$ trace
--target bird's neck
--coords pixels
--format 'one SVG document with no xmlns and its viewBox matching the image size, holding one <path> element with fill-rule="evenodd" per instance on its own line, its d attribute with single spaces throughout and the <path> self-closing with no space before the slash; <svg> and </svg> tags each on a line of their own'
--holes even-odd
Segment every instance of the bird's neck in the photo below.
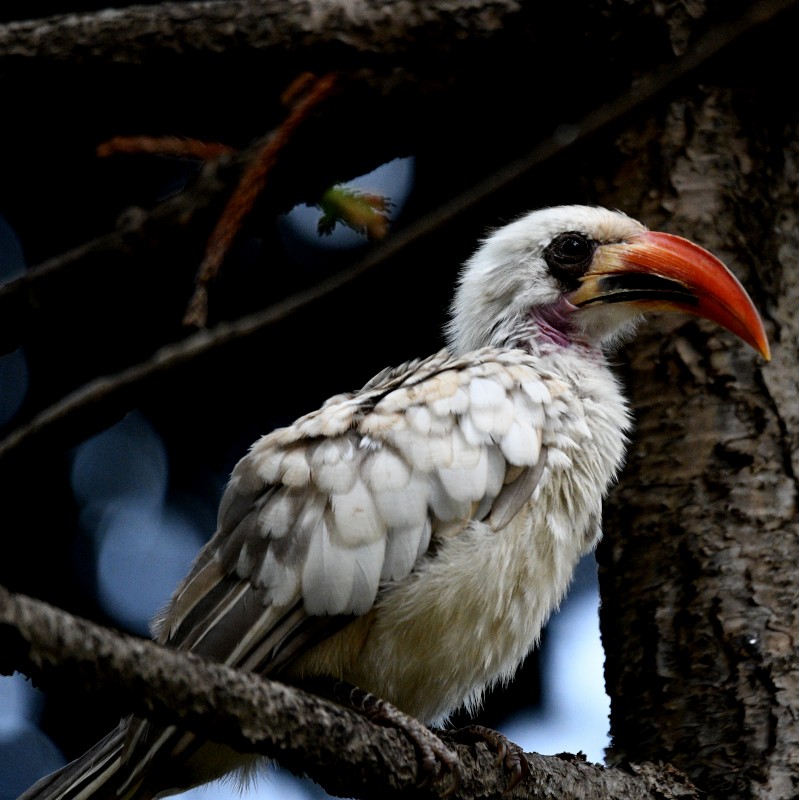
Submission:
<svg viewBox="0 0 799 800">
<path fill-rule="evenodd" d="M 593 361 L 604 361 L 605 357 L 601 347 L 588 339 L 573 322 L 575 307 L 564 298 L 560 298 L 557 302 L 544 306 L 535 306 L 529 309 L 528 313 L 521 326 L 517 328 L 508 344 L 513 347 L 525 350 L 535 355 L 561 354 L 565 350 Z"/>
<path fill-rule="evenodd" d="M 570 309 L 564 305 L 564 301 L 560 300 L 551 306 L 535 307 L 530 310 L 529 316 L 532 323 L 531 334 L 540 344 L 558 347 L 572 347 L 575 342 L 575 330 L 571 320 Z"/>
</svg>

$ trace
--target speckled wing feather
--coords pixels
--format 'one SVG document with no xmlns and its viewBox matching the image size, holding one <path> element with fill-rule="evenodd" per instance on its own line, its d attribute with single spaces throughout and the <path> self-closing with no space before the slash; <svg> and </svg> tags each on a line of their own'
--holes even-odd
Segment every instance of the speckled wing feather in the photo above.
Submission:
<svg viewBox="0 0 799 800">
<path fill-rule="evenodd" d="M 380 373 L 359 392 L 332 397 L 322 408 L 260 439 L 235 469 L 220 507 L 218 531 L 177 593 L 161 627 L 160 640 L 245 669 L 274 674 L 299 652 L 373 606 L 381 583 L 406 577 L 420 558 L 426 557 L 432 538 L 457 535 L 472 519 L 486 520 L 498 530 L 508 523 L 532 494 L 540 471 L 541 433 L 552 382 L 536 373 L 528 356 L 521 352 L 486 349 L 458 359 L 445 352 Z"/>
</svg>

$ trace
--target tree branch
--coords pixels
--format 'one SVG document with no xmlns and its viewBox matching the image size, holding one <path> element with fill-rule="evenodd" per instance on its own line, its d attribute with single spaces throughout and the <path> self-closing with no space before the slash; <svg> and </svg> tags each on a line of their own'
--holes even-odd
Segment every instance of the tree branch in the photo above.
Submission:
<svg viewBox="0 0 799 800">
<path fill-rule="evenodd" d="M 72 63 L 94 60 L 117 63 L 138 63 L 161 56 L 248 50 L 288 52 L 334 42 L 340 47 L 361 54 L 378 54 L 382 57 L 411 54 L 418 58 L 420 49 L 447 50 L 459 39 L 489 36 L 507 24 L 507 17 L 521 9 L 518 0 L 495 0 L 466 3 L 460 0 L 387 4 L 381 0 L 338 0 L 331 2 L 272 0 L 251 3 L 246 0 L 213 0 L 182 3 L 161 3 L 155 6 L 136 6 L 8 23 L 0 27 L 0 57 L 67 59 Z"/>
<path fill-rule="evenodd" d="M 254 752 L 273 758 L 296 774 L 307 774 L 332 794 L 364 798 L 407 797 L 436 797 L 449 783 L 419 787 L 418 760 L 412 745 L 396 730 L 376 725 L 362 716 L 321 697 L 203 660 L 193 654 L 171 650 L 151 642 L 110 631 L 33 599 L 0 588 L 0 674 L 20 670 L 45 689 L 66 688 L 86 693 L 109 693 L 123 711 L 182 726 L 246 752 Z M 654 765 L 635 765 L 628 770 L 603 768 L 570 755 L 546 757 L 530 754 L 530 776 L 510 793 L 507 798 L 568 796 L 577 800 L 600 797 L 604 800 L 688 800 L 700 797 L 680 773 Z M 459 756 L 462 772 L 460 785 L 452 799 L 499 795 L 508 779 L 484 745 L 473 747 L 457 744 L 443 734 L 445 741 Z"/>
</svg>

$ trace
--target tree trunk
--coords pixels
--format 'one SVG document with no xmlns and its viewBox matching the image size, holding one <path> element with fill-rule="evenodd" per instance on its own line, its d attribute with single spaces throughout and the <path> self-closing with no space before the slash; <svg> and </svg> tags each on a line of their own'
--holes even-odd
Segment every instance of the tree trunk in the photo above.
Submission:
<svg viewBox="0 0 799 800">
<path fill-rule="evenodd" d="M 737 84 L 734 64 L 722 64 L 712 81 L 692 90 L 624 139 L 631 158 L 614 180 L 626 188 L 610 193 L 613 198 L 637 191 L 651 222 L 696 239 L 732 265 L 768 319 L 774 359 L 765 366 L 727 336 L 702 325 L 674 322 L 667 336 L 662 325 L 653 327 L 630 347 L 629 385 L 637 417 L 635 440 L 621 483 L 605 509 L 606 538 L 600 550 L 603 640 L 607 653 L 606 676 L 611 702 L 612 763 L 643 760 L 672 762 L 713 798 L 793 798 L 799 793 L 799 660 L 796 640 L 799 609 L 795 568 L 799 560 L 799 527 L 796 520 L 797 475 L 797 295 L 799 291 L 799 250 L 797 238 L 797 107 L 784 101 L 773 83 L 774 62 L 767 72 L 754 72 Z M 769 44 L 780 48 L 779 36 Z"/>
</svg>

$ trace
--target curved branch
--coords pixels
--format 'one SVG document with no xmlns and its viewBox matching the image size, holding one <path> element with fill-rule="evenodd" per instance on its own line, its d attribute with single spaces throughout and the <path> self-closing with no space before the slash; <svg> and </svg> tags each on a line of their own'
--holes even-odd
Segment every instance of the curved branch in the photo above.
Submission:
<svg viewBox="0 0 799 800">
<path fill-rule="evenodd" d="M 371 257 L 357 265 L 265 309 L 230 323 L 221 323 L 210 329 L 203 329 L 176 343 L 165 345 L 149 359 L 112 375 L 102 376 L 77 389 L 37 415 L 28 423 L 18 426 L 0 442 L 0 463 L 19 453 L 21 449 L 68 431 L 73 436 L 83 417 L 91 415 L 100 404 L 121 407 L 133 391 L 144 392 L 149 382 L 179 367 L 259 332 L 265 328 L 284 319 L 301 308 L 330 294 L 381 262 L 381 257 Z"/>
</svg>

